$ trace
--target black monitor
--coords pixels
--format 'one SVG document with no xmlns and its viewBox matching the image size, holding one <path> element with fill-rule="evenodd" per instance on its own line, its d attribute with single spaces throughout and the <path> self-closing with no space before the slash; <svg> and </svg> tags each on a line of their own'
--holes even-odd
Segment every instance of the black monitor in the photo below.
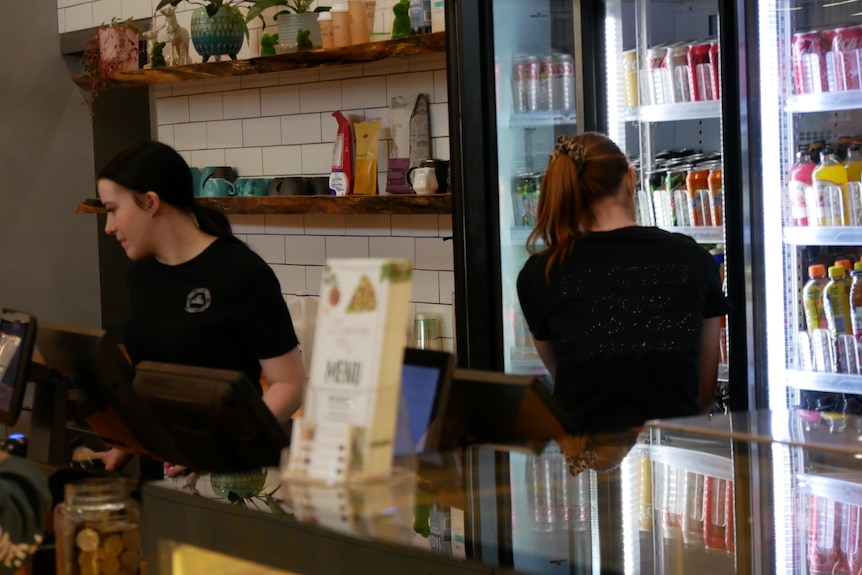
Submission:
<svg viewBox="0 0 862 575">
<path fill-rule="evenodd" d="M 36 348 L 45 365 L 63 378 L 55 384 L 66 385 L 70 420 L 85 424 L 106 445 L 159 460 L 185 465 L 189 462 L 166 431 L 132 388 L 133 368 L 116 344 L 109 339 L 105 331 L 42 322 L 39 326 L 36 338 Z M 49 380 L 39 385 L 53 385 Z"/>
<path fill-rule="evenodd" d="M 536 376 L 508 374 L 499 372 L 456 368 L 444 414 L 443 428 L 440 443 L 441 449 L 454 448 L 472 444 L 496 444 L 527 447 L 534 450 L 539 449 L 549 440 L 578 433 L 575 423 L 552 395 L 550 391 Z"/>
<path fill-rule="evenodd" d="M 30 359 L 33 352 L 36 330 L 36 319 L 27 313 L 4 309 L 0 314 L 0 424 L 11 426 L 16 423 L 21 411 L 28 375 Z"/>
<path fill-rule="evenodd" d="M 454 354 L 444 351 L 405 348 L 401 381 L 401 408 L 399 412 L 395 449 L 395 455 L 407 455 L 437 450 L 442 424 L 441 414 L 448 398 L 451 381 L 455 366 Z M 405 429 L 409 429 L 409 434 L 404 433 Z"/>
<path fill-rule="evenodd" d="M 279 465 L 282 450 L 290 444 L 289 430 L 281 426 L 262 400 L 258 392 L 242 372 L 226 370 L 143 361 L 137 365 L 133 383 L 135 390 L 168 431 L 178 446 L 188 457 L 190 466 L 197 470 L 217 472 L 243 471 Z"/>
</svg>

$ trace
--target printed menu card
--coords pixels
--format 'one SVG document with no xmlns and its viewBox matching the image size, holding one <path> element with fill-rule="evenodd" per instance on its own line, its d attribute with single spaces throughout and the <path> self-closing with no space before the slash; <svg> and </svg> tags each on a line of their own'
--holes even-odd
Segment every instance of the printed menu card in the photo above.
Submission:
<svg viewBox="0 0 862 575">
<path fill-rule="evenodd" d="M 324 267 L 308 384 L 302 414 L 294 423 L 288 460 L 284 475 L 288 479 L 307 479 L 330 483 L 388 477 L 391 472 L 404 350 L 404 342 L 412 283 L 412 265 L 409 260 L 391 259 L 330 259 Z"/>
</svg>

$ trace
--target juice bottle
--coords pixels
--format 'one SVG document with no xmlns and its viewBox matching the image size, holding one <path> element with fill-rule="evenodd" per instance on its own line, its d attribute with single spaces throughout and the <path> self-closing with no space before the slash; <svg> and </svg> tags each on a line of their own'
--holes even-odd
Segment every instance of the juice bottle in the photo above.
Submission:
<svg viewBox="0 0 862 575">
<path fill-rule="evenodd" d="M 812 336 L 815 329 L 828 329 L 823 303 L 823 290 L 827 283 L 826 270 L 824 265 L 817 264 L 809 266 L 808 271 L 810 279 L 804 286 L 802 292 L 802 297 L 808 334 Z"/>
<path fill-rule="evenodd" d="M 685 180 L 685 185 L 688 196 L 692 206 L 692 225 L 697 226 L 712 225 L 712 215 L 711 211 L 712 203 L 709 193 L 709 186 L 708 181 L 709 169 L 699 165 L 695 165 L 687 172 Z"/>
<path fill-rule="evenodd" d="M 835 261 L 833 265 L 843 267 L 845 271 L 845 278 L 849 278 L 851 273 L 853 269 L 853 265 L 850 259 L 842 258 L 844 259 L 839 259 Z"/>
<path fill-rule="evenodd" d="M 823 291 L 823 305 L 830 333 L 833 337 L 850 334 L 852 329 L 850 314 L 850 301 L 849 286 L 846 280 L 846 274 L 843 266 L 830 266 L 828 271 L 830 280 L 826 285 Z"/>
<path fill-rule="evenodd" d="M 862 181 L 862 145 L 855 143 L 850 146 L 848 150 L 848 154 L 844 164 L 847 175 L 848 182 L 857 182 Z"/>
<path fill-rule="evenodd" d="M 812 187 L 812 173 L 816 166 L 811 157 L 808 146 L 802 145 L 797 149 L 795 162 L 788 174 L 788 186 L 793 226 L 809 226 L 809 214 L 806 202 L 806 191 Z"/>
<path fill-rule="evenodd" d="M 723 226 L 723 190 L 722 167 L 720 163 L 711 165 L 710 171 L 708 177 L 708 188 L 712 203 L 712 226 Z"/>
<path fill-rule="evenodd" d="M 850 302 L 852 331 L 857 343 L 862 343 L 862 262 L 856 262 L 855 269 L 851 273 Z"/>
<path fill-rule="evenodd" d="M 822 149 L 819 163 L 812 173 L 812 179 L 818 200 L 820 215 L 819 225 L 828 226 L 835 226 L 848 225 L 849 205 L 847 194 L 847 174 L 843 164 L 839 161 L 833 148 L 826 146 Z"/>
</svg>

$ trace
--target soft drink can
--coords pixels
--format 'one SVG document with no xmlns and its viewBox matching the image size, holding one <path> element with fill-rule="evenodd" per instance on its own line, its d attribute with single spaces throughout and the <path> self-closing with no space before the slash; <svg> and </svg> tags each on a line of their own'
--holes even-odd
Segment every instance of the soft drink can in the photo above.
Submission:
<svg viewBox="0 0 862 575">
<path fill-rule="evenodd" d="M 514 108 L 516 112 L 527 112 L 539 110 L 540 97 L 539 92 L 539 61 L 537 57 L 532 55 L 522 55 L 515 58 L 513 74 L 514 81 L 513 85 L 515 104 Z"/>
<path fill-rule="evenodd" d="M 565 53 L 556 53 L 553 55 L 554 67 L 555 93 L 555 109 L 566 110 L 576 110 L 575 80 L 575 65 L 573 56 Z"/>
<path fill-rule="evenodd" d="M 822 49 L 821 35 L 819 31 L 795 32 L 792 41 L 792 49 L 795 83 L 796 81 L 796 93 L 801 94 L 817 93 L 828 91 L 828 77 L 825 62 L 825 56 Z"/>
<path fill-rule="evenodd" d="M 624 101 L 626 106 L 634 107 L 639 105 L 638 84 L 638 67 L 637 50 L 634 49 L 623 52 L 622 57 L 622 64 L 624 88 Z"/>
<path fill-rule="evenodd" d="M 667 45 L 658 45 L 647 49 L 646 57 L 647 59 L 647 75 L 652 104 L 666 104 L 671 103 L 670 88 L 670 73 L 667 58 Z"/>
<path fill-rule="evenodd" d="M 540 60 L 539 67 L 539 85 L 540 89 L 539 94 L 539 108 L 543 110 L 551 110 L 558 109 L 559 105 L 555 96 L 556 81 L 555 74 L 555 64 L 552 56 L 545 56 Z"/>
<path fill-rule="evenodd" d="M 710 99 L 716 100 L 720 99 L 721 90 L 720 87 L 720 56 L 719 43 L 715 41 L 710 43 L 710 48 L 709 55 L 711 72 L 712 94 L 712 98 Z"/>
<path fill-rule="evenodd" d="M 689 69 L 691 101 L 702 101 L 714 99 L 713 94 L 713 73 L 712 64 L 710 59 L 711 45 L 710 41 L 690 44 L 687 55 Z"/>
<path fill-rule="evenodd" d="M 854 90 L 862 88 L 860 80 L 862 76 L 862 26 L 858 25 L 836 29 L 832 41 L 831 53 L 834 66 L 837 90 Z"/>
<path fill-rule="evenodd" d="M 683 42 L 671 45 L 668 49 L 668 59 L 672 88 L 671 93 L 673 102 L 686 102 L 691 101 L 688 60 L 687 56 L 690 44 Z"/>
</svg>

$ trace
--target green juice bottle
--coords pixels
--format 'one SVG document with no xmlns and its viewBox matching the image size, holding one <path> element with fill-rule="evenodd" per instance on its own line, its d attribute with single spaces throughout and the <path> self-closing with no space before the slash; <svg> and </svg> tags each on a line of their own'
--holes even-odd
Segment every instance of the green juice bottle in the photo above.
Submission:
<svg viewBox="0 0 862 575">
<path fill-rule="evenodd" d="M 851 321 L 849 299 L 850 294 L 849 285 L 844 266 L 830 266 L 828 271 L 830 280 L 826 285 L 823 292 L 823 304 L 830 334 L 834 337 L 851 334 Z"/>
</svg>

